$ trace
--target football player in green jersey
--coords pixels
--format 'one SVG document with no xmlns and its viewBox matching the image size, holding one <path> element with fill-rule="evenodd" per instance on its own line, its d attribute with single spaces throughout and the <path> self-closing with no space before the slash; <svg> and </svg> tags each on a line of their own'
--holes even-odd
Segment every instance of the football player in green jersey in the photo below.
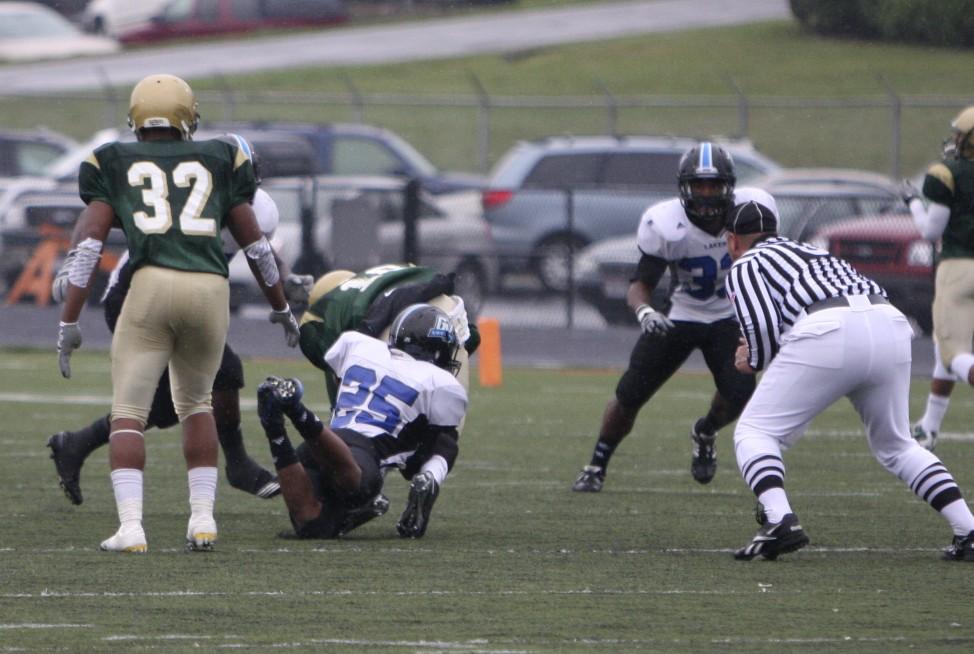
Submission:
<svg viewBox="0 0 974 654">
<path fill-rule="evenodd" d="M 150 75 L 135 85 L 130 98 L 129 121 L 138 142 L 101 145 L 80 167 L 79 192 L 87 206 L 80 214 L 74 237 L 76 252 L 61 313 L 58 342 L 59 363 L 63 376 L 70 377 L 70 353 L 82 344 L 78 321 L 109 228 L 119 225 L 125 233 L 134 274 L 113 338 L 111 351 L 113 392 L 109 462 L 120 524 L 117 533 L 100 544 L 104 551 L 147 552 L 147 540 L 143 525 L 144 429 L 160 374 L 169 367 L 173 402 L 183 430 L 183 452 L 187 463 L 191 514 L 187 529 L 187 550 L 211 550 L 218 534 L 213 513 L 217 478 L 218 442 L 210 395 L 223 352 L 229 320 L 228 268 L 219 232 L 225 225 L 244 250 L 252 271 L 273 310 L 270 321 L 283 325 L 289 345 L 297 345 L 298 327 L 285 298 L 273 252 L 258 226 L 250 202 L 257 188 L 251 163 L 243 149 L 223 141 L 190 141 L 199 119 L 196 100 L 187 82 L 171 75 Z"/>
<path fill-rule="evenodd" d="M 944 365 L 956 377 L 974 385 L 974 354 L 971 349 L 974 338 L 974 105 L 961 111 L 951 124 L 952 134 L 946 143 L 943 160 L 929 168 L 924 179 L 922 193 L 928 202 L 924 202 L 908 185 L 904 187 L 904 199 L 922 236 L 930 241 L 940 239 L 942 245 L 936 272 L 933 310 L 934 338 Z"/>
<path fill-rule="evenodd" d="M 476 350 L 480 340 L 476 326 L 469 323 L 462 299 L 453 294 L 453 280 L 427 267 L 411 265 L 387 264 L 374 267 L 357 274 L 347 270 L 331 271 L 317 280 L 309 295 L 308 308 L 302 316 L 300 330 L 300 347 L 307 359 L 325 373 L 328 396 L 334 406 L 337 381 L 335 374 L 325 362 L 324 355 L 343 332 L 358 329 L 365 323 L 365 331 L 376 338 L 385 339 L 389 325 L 400 310 L 414 303 L 429 302 L 446 312 L 454 323 L 454 328 L 465 348 L 458 356 L 461 366 L 458 378 L 465 389 L 469 387 L 468 356 Z"/>
</svg>

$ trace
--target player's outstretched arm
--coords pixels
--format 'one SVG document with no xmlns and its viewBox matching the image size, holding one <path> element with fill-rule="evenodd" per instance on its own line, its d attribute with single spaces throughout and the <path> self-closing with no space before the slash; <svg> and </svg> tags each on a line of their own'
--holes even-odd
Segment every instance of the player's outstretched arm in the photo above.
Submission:
<svg viewBox="0 0 974 654">
<path fill-rule="evenodd" d="M 96 271 L 104 243 L 107 237 L 114 219 L 114 210 L 106 202 L 92 201 L 80 214 L 74 234 L 74 246 L 75 255 L 68 272 L 67 282 L 64 287 L 64 303 L 61 310 L 57 348 L 59 355 L 59 367 L 62 375 L 66 378 L 71 378 L 70 359 L 71 353 L 81 345 L 82 339 L 78 320 L 89 295 L 91 280 Z"/>
</svg>

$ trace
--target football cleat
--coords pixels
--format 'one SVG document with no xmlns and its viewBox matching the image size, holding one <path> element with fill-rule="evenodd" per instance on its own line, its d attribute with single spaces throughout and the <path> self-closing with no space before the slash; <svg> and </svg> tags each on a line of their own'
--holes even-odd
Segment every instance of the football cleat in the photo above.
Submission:
<svg viewBox="0 0 974 654">
<path fill-rule="evenodd" d="M 348 511 L 345 516 L 340 530 L 339 535 L 343 535 L 364 524 L 374 519 L 383 515 L 388 511 L 390 504 L 389 499 L 380 493 L 376 497 L 362 505 Z"/>
<path fill-rule="evenodd" d="M 912 436 L 919 444 L 929 451 L 933 451 L 935 448 L 938 436 L 938 431 L 928 431 L 923 428 L 921 423 L 917 422 L 912 429 Z"/>
<path fill-rule="evenodd" d="M 262 424 L 265 428 L 283 426 L 282 413 L 294 408 L 299 404 L 303 396 L 303 386 L 299 379 L 293 378 L 285 378 L 277 376 L 269 376 L 257 388 L 258 400 L 258 414 Z"/>
<path fill-rule="evenodd" d="M 759 555 L 767 560 L 774 560 L 781 554 L 795 551 L 807 545 L 810 541 L 798 521 L 797 516 L 793 513 L 785 514 L 780 523 L 771 523 L 767 522 L 761 527 L 748 545 L 734 552 L 734 558 L 738 560 L 750 560 Z"/>
<path fill-rule="evenodd" d="M 432 508 L 439 491 L 439 486 L 430 472 L 421 472 L 414 476 L 411 483 L 406 507 L 397 524 L 399 535 L 404 538 L 421 538 L 427 529 Z"/>
<path fill-rule="evenodd" d="M 572 486 L 572 490 L 576 492 L 600 492 L 603 486 L 605 478 L 605 469 L 601 467 L 592 465 L 587 465 L 581 471 Z"/>
<path fill-rule="evenodd" d="M 71 450 L 71 432 L 63 431 L 51 436 L 47 442 L 47 447 L 51 449 L 50 458 L 54 461 L 61 489 L 72 504 L 81 505 L 83 501 L 82 492 L 80 488 L 80 471 L 85 459 Z"/>
<path fill-rule="evenodd" d="M 265 469 L 248 456 L 243 462 L 225 466 L 225 472 L 229 486 L 267 500 L 280 494 L 280 487 L 277 476 Z"/>
<path fill-rule="evenodd" d="M 692 449 L 691 472 L 694 480 L 702 484 L 708 484 L 715 475 L 717 466 L 715 442 L 717 433 L 707 434 L 700 429 L 700 424 L 703 419 L 699 419 L 695 424 L 690 433 L 693 445 Z"/>
<path fill-rule="evenodd" d="M 203 551 L 212 551 L 217 538 L 217 527 L 214 519 L 212 515 L 192 515 L 188 523 L 186 541 L 186 551 L 190 552 Z"/>
<path fill-rule="evenodd" d="M 966 536 L 954 536 L 952 543 L 944 551 L 943 556 L 945 560 L 952 561 L 963 561 L 974 562 L 974 530 Z"/>
<path fill-rule="evenodd" d="M 129 553 L 143 553 L 147 552 L 147 541 L 142 524 L 133 522 L 121 525 L 116 533 L 111 537 L 100 543 L 100 550 L 107 551 Z"/>
</svg>

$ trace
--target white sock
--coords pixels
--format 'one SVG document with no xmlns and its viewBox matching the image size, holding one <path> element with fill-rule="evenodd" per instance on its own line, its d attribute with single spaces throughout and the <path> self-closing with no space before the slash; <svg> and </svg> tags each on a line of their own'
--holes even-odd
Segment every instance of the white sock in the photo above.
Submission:
<svg viewBox="0 0 974 654">
<path fill-rule="evenodd" d="M 783 488 L 775 487 L 762 492 L 759 496 L 758 499 L 764 507 L 765 512 L 770 523 L 779 523 L 786 514 L 793 512 L 788 501 L 787 496 Z"/>
<path fill-rule="evenodd" d="M 974 531 L 974 517 L 965 500 L 961 498 L 943 507 L 940 512 L 949 523 L 953 531 L 954 535 L 964 537 Z"/>
<path fill-rule="evenodd" d="M 422 465 L 421 472 L 430 472 L 437 483 L 438 486 L 442 486 L 448 474 L 448 463 L 441 455 L 434 455 Z"/>
<path fill-rule="evenodd" d="M 949 370 L 963 382 L 968 383 L 971 368 L 974 367 L 974 354 L 970 353 L 962 353 L 954 357 L 950 363 Z"/>
<path fill-rule="evenodd" d="M 141 524 L 143 513 L 143 470 L 121 468 L 111 471 L 111 478 L 119 519 L 121 525 L 133 522 Z"/>
<path fill-rule="evenodd" d="M 950 397 L 929 393 L 925 412 L 920 422 L 922 428 L 928 432 L 939 432 L 950 402 Z"/>
<path fill-rule="evenodd" d="M 201 466 L 188 470 L 189 500 L 192 515 L 199 515 L 212 516 L 215 502 L 218 472 L 216 467 Z"/>
</svg>

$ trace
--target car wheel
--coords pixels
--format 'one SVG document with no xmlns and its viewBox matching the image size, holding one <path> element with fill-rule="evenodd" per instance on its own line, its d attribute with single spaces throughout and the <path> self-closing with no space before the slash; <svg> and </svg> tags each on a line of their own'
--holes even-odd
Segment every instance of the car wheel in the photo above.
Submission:
<svg viewBox="0 0 974 654">
<path fill-rule="evenodd" d="M 562 234 L 545 239 L 536 247 L 532 256 L 535 273 L 545 289 L 558 292 L 564 292 L 569 286 L 569 258 L 589 243 L 578 235 Z"/>
<path fill-rule="evenodd" d="M 463 299 L 470 321 L 475 320 L 483 307 L 488 291 L 486 277 L 482 267 L 477 261 L 468 259 L 461 262 L 455 270 L 455 293 Z"/>
</svg>

